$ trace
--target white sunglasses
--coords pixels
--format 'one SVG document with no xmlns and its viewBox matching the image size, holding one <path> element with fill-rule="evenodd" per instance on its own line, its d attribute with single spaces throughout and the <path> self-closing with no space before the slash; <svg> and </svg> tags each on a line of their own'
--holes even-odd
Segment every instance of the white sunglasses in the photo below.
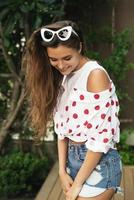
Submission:
<svg viewBox="0 0 134 200">
<path fill-rule="evenodd" d="M 65 27 L 64 27 L 56 31 L 54 31 L 48 28 L 45 28 L 45 27 L 41 29 L 41 35 L 42 39 L 46 42 L 48 42 L 52 41 L 52 40 L 56 34 L 57 36 L 61 41 L 65 41 L 69 39 L 71 35 L 72 31 L 75 35 L 79 36 L 78 35 L 73 29 L 71 26 L 67 26 Z"/>
</svg>

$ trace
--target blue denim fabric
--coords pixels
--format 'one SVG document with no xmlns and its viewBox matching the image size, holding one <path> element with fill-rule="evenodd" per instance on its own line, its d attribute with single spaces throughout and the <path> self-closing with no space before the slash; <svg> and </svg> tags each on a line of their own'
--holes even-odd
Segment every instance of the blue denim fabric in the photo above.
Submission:
<svg viewBox="0 0 134 200">
<path fill-rule="evenodd" d="M 87 179 L 84 184 L 85 184 L 91 187 L 102 188 L 106 189 L 111 188 L 118 192 L 120 189 L 119 185 L 120 186 L 122 171 L 122 166 L 120 156 L 117 150 L 115 149 L 110 149 L 107 154 L 103 154 L 103 155 L 100 161 L 92 173 L 97 174 L 97 183 L 95 183 L 94 179 L 92 183 L 92 178 Z M 67 170 L 71 177 L 74 179 L 78 172 L 85 158 L 85 157 L 87 150 L 85 144 L 73 144 L 69 143 L 68 149 L 68 153 Z"/>
</svg>

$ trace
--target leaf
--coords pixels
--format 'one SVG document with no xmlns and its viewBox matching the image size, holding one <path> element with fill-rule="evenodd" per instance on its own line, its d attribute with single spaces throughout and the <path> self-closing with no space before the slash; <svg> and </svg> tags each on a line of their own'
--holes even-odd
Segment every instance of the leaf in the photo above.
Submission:
<svg viewBox="0 0 134 200">
<path fill-rule="evenodd" d="M 37 16 L 35 22 L 34 27 L 35 29 L 39 27 L 40 26 L 42 21 L 41 18 L 42 17 Z"/>
<path fill-rule="evenodd" d="M 4 38 L 4 46 L 8 48 L 10 45 L 10 41 L 6 38 Z"/>
<path fill-rule="evenodd" d="M 22 17 L 18 19 L 19 25 L 19 26 L 22 30 L 24 27 L 24 19 Z"/>
<path fill-rule="evenodd" d="M 64 11 L 60 10 L 54 10 L 50 11 L 51 14 L 56 16 L 60 16 L 64 15 Z"/>
<path fill-rule="evenodd" d="M 17 21 L 13 20 L 15 19 L 10 17 L 7 22 L 5 29 L 5 35 L 7 35 L 11 34 L 15 26 L 16 22 Z"/>
<path fill-rule="evenodd" d="M 7 9 L 2 9 L 4 10 L 0 11 L 0 20 L 1 20 L 6 16 L 9 11 L 8 7 Z"/>
<path fill-rule="evenodd" d="M 37 3 L 37 8 L 41 11 L 45 12 L 48 11 L 48 6 L 45 5 L 47 4 L 42 5 L 41 3 Z"/>
<path fill-rule="evenodd" d="M 44 2 L 50 4 L 54 3 L 56 0 L 39 0 L 39 2 Z"/>
<path fill-rule="evenodd" d="M 3 0 L 5 1 L 0 1 L 0 7 L 6 6 L 10 4 L 9 1 L 10 0 Z"/>
<path fill-rule="evenodd" d="M 33 3 L 30 5 L 29 4 L 30 10 L 33 10 L 35 7 L 35 2 L 31 2 Z"/>
<path fill-rule="evenodd" d="M 22 12 L 26 13 L 32 9 L 31 6 L 30 6 L 26 4 L 24 6 L 23 4 L 20 8 L 20 9 Z"/>
</svg>

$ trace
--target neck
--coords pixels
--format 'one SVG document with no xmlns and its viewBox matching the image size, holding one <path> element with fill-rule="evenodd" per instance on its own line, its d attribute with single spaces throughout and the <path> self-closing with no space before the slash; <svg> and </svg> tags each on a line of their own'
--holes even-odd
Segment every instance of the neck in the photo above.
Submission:
<svg viewBox="0 0 134 200">
<path fill-rule="evenodd" d="M 80 69 L 84 64 L 90 60 L 89 58 L 82 56 L 81 56 L 79 64 L 76 70 L 76 71 Z"/>
</svg>

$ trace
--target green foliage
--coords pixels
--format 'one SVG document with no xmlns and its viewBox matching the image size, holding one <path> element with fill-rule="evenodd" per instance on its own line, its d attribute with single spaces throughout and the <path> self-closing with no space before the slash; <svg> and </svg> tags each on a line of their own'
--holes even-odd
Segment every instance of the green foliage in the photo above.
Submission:
<svg viewBox="0 0 134 200">
<path fill-rule="evenodd" d="M 107 66 L 108 66 L 108 70 L 115 76 L 115 81 L 118 83 L 125 78 L 126 73 L 130 67 L 126 60 L 126 55 L 127 55 L 129 50 L 131 46 L 131 42 L 130 37 L 131 31 L 129 30 L 125 30 L 120 33 L 118 33 L 114 36 L 113 41 L 113 43 L 114 47 L 112 52 L 110 56 L 104 61 L 104 65 Z"/>
<path fill-rule="evenodd" d="M 126 129 L 121 132 L 120 141 L 119 145 L 118 143 L 118 148 L 121 156 L 122 158 L 123 164 L 130 165 L 134 165 L 134 147 L 129 146 L 131 145 L 126 144 L 126 141 L 128 137 L 134 130 L 134 129 L 129 128 L 131 129 Z"/>
<path fill-rule="evenodd" d="M 0 196 L 11 197 L 18 196 L 16 195 L 24 194 L 28 195 L 37 193 L 37 192 L 41 186 L 44 181 L 44 180 L 47 175 L 49 168 L 49 163 L 47 158 L 45 156 L 42 160 L 35 155 L 31 153 L 25 153 L 18 151 L 19 152 L 16 151 L 4 156 L 0 156 Z"/>
<path fill-rule="evenodd" d="M 21 66 L 17 66 L 18 65 L 20 65 L 21 57 L 21 52 L 22 52 L 25 45 L 26 40 L 34 30 L 43 25 L 48 23 L 52 21 L 55 16 L 62 16 L 64 13 L 60 9 L 60 4 L 55 0 L 35 0 L 31 1 L 25 0 L 6 0 L 4 1 L 0 1 L 0 20 L 2 24 L 4 45 L 10 54 L 12 58 L 15 63 L 16 64 L 16 69 L 19 70 Z"/>
<path fill-rule="evenodd" d="M 128 63 L 127 59 L 126 58 L 127 55 L 129 50 L 130 50 L 132 41 L 131 40 L 131 31 L 126 29 L 127 30 L 124 30 L 120 33 L 118 33 L 114 36 L 113 41 L 114 48 L 109 57 L 104 60 L 103 64 L 106 68 L 111 76 L 115 84 L 117 89 L 117 93 L 120 100 L 127 99 L 129 99 L 130 100 L 127 94 L 126 89 L 127 91 L 127 86 L 123 85 L 125 86 L 121 87 L 122 83 L 121 81 L 125 79 L 127 73 L 130 68 L 134 68 L 134 64 L 132 63 Z M 122 104 L 121 110 L 122 109 L 124 109 Z"/>
<path fill-rule="evenodd" d="M 31 25 L 32 30 L 35 29 L 41 25 L 44 19 L 45 24 L 46 23 L 53 19 L 54 13 L 52 12 L 58 11 L 59 5 L 56 1 L 57 0 L 35 0 L 31 1 L 27 0 L 6 0 L 0 2 L 0 12 L 1 10 L 0 19 L 2 21 L 4 21 L 5 33 L 6 34 L 12 33 L 16 26 L 17 24 L 17 27 L 22 29 L 25 28 L 25 23 L 29 23 L 29 25 Z M 61 15 L 60 11 L 59 10 L 59 15 Z M 12 14 L 15 13 L 15 15 Z"/>
<path fill-rule="evenodd" d="M 0 126 L 8 114 L 8 110 L 11 106 L 11 101 L 15 83 L 15 79 L 9 68 L 12 67 L 12 69 L 19 77 L 22 72 L 21 63 L 22 53 L 25 47 L 26 41 L 34 30 L 39 27 L 48 23 L 54 20 L 54 18 L 60 18 L 64 13 L 58 0 L 35 0 L 31 1 L 27 0 L 5 0 L 0 2 L 0 21 L 2 29 L 3 35 L 0 31 L 1 37 L 1 48 L 3 44 L 5 50 L 9 57 L 8 61 L 4 56 L 1 50 L 0 53 L 0 115 Z M 9 132 L 19 133 L 17 132 L 22 133 L 25 128 L 25 121 L 24 117 L 26 112 L 26 105 L 25 103 L 15 122 Z M 15 96 L 18 101 L 20 92 Z M 10 66 L 12 62 L 13 66 Z M 10 67 L 6 64 L 8 63 Z M 21 90 L 21 86 L 19 89 Z"/>
<path fill-rule="evenodd" d="M 129 98 L 126 92 L 126 86 L 121 87 L 121 81 L 125 79 L 127 71 L 131 68 L 134 68 L 134 63 L 129 63 L 126 58 L 127 55 L 129 50 L 130 50 L 132 42 L 131 36 L 132 30 L 130 30 L 126 29 L 119 33 L 115 33 L 113 37 L 111 35 L 111 31 L 108 27 L 104 27 L 106 28 L 103 28 L 99 31 L 90 33 L 89 38 L 90 38 L 90 46 L 92 46 L 96 44 L 103 45 L 101 46 L 107 45 L 107 49 L 109 49 L 109 54 L 107 57 L 103 58 L 102 59 L 101 52 L 97 52 L 89 49 L 88 53 L 87 54 L 89 57 L 97 60 L 104 66 L 109 73 L 116 86 L 117 90 L 117 93 L 120 100 L 125 99 L 125 98 L 129 99 Z M 110 49 L 113 45 L 113 50 L 111 51 Z M 87 41 L 88 42 L 89 44 L 89 41 Z"/>
<path fill-rule="evenodd" d="M 126 29 L 119 33 L 115 33 L 113 37 L 111 35 L 111 31 L 107 26 L 96 32 L 93 32 L 86 36 L 87 44 L 88 42 L 89 46 L 92 46 L 96 44 L 102 45 L 106 45 L 107 44 L 108 49 L 109 47 L 109 56 L 108 56 L 104 59 L 102 58 L 101 53 L 102 52 L 98 52 L 89 49 L 88 54 L 91 58 L 99 60 L 113 76 L 115 80 L 117 83 L 124 79 L 125 77 L 125 75 L 128 69 L 133 68 L 134 68 L 134 65 L 131 63 L 128 64 L 126 58 L 127 55 L 129 50 L 130 50 L 132 42 L 131 36 L 132 30 L 128 29 Z M 113 50 L 111 51 L 110 49 L 113 44 Z M 88 39 L 88 38 L 90 38 L 89 42 Z"/>
</svg>

